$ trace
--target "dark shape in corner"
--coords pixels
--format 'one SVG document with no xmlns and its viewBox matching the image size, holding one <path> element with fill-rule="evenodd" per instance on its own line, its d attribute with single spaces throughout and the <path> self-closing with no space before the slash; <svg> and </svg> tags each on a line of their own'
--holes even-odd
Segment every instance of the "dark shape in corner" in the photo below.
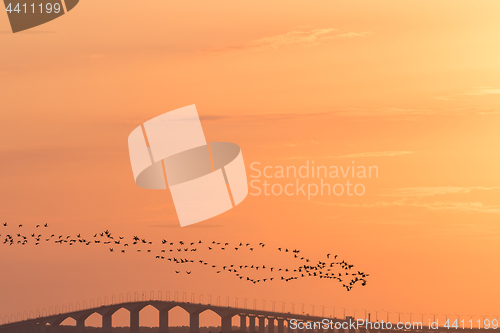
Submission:
<svg viewBox="0 0 500 333">
<path fill-rule="evenodd" d="M 67 11 L 70 11 L 71 10 L 78 4 L 79 0 L 65 0 L 66 6 Z"/>
<path fill-rule="evenodd" d="M 13 33 L 23 31 L 43 24 L 53 20 L 65 14 L 65 7 L 67 12 L 74 8 L 78 4 L 79 0 L 32 0 L 27 3 L 16 0 L 4 0 L 4 3 Z"/>
</svg>

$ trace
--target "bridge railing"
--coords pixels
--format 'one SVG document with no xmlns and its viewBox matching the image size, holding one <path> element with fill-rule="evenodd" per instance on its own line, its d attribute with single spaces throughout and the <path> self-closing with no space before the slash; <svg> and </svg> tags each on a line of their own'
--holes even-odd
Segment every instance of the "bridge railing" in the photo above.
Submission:
<svg viewBox="0 0 500 333">
<path fill-rule="evenodd" d="M 335 317 L 335 307 L 322 307 L 320 313 L 315 313 L 315 306 L 312 307 L 312 311 L 306 310 L 304 304 L 298 305 L 294 303 L 290 303 L 234 297 L 206 294 L 202 294 L 188 293 L 184 291 L 168 291 L 141 291 L 127 292 L 85 300 L 79 302 L 62 304 L 37 309 L 21 313 L 8 314 L 0 318 L 0 325 L 9 323 L 20 322 L 33 319 L 101 307 L 110 305 L 143 301 L 168 301 L 230 307 L 246 309 L 268 311 L 295 314 L 300 314 L 321 315 L 325 317 Z"/>
<path fill-rule="evenodd" d="M 345 319 L 349 317 L 355 320 L 362 319 L 367 321 L 402 322 L 421 322 L 425 324 L 440 318 L 443 322 L 447 320 L 470 323 L 474 323 L 478 320 L 483 323 L 487 317 L 491 320 L 496 319 L 500 324 L 500 316 L 446 315 L 415 313 L 409 313 L 381 310 L 376 311 L 363 309 L 348 309 L 344 307 L 325 306 L 312 304 L 277 302 L 272 300 L 243 298 L 206 294 L 188 293 L 184 291 L 141 291 L 127 292 L 105 296 L 73 303 L 51 306 L 23 312 L 14 313 L 0 317 L 0 325 L 56 315 L 91 309 L 110 305 L 144 301 L 165 301 L 189 303 L 237 308 L 244 309 L 265 311 L 325 318 Z"/>
</svg>

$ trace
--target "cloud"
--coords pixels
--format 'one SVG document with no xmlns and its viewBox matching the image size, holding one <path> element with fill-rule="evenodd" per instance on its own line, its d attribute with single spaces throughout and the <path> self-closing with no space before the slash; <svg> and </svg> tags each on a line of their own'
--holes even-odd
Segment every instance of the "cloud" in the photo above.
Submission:
<svg viewBox="0 0 500 333">
<path fill-rule="evenodd" d="M 411 154 L 414 152 L 408 151 L 382 151 L 380 152 L 369 152 L 359 153 L 344 155 L 335 155 L 313 156 L 294 156 L 279 158 L 279 160 L 287 160 L 308 159 L 314 159 L 318 160 L 325 159 L 329 159 L 352 158 L 375 157 L 391 157 Z"/>
<path fill-rule="evenodd" d="M 254 122 L 258 123 L 261 122 L 276 121 L 295 120 L 300 118 L 309 117 L 313 117 L 316 115 L 328 115 L 328 113 L 311 113 L 307 114 L 297 113 L 276 113 L 272 114 L 232 115 L 200 115 L 200 120 L 203 122 L 218 122 L 222 121 L 241 122 Z"/>
<path fill-rule="evenodd" d="M 457 116 L 472 115 L 483 115 L 496 114 L 500 113 L 500 109 L 470 108 L 440 109 L 441 110 L 433 109 L 423 109 L 401 108 L 394 108 L 386 107 L 388 108 L 366 109 L 351 109 L 330 111 L 329 113 L 336 116 L 349 117 L 362 117 L 373 118 L 390 117 L 399 119 L 419 116 L 420 117 L 439 115 Z"/>
<path fill-rule="evenodd" d="M 411 154 L 414 152 L 408 151 L 382 151 L 380 152 L 370 152 L 360 153 L 345 155 L 338 156 L 338 158 L 351 158 L 370 157 L 390 157 L 404 155 Z"/>
<path fill-rule="evenodd" d="M 360 208 L 395 207 L 411 207 L 424 208 L 437 211 L 451 211 L 465 213 L 491 213 L 500 214 L 500 205 L 486 205 L 481 202 L 458 202 L 444 201 L 429 203 L 423 203 L 415 201 L 410 201 L 403 199 L 389 202 L 382 201 L 374 203 L 351 204 L 341 203 L 329 203 L 314 201 L 313 202 L 318 204 L 341 207 Z"/>
<path fill-rule="evenodd" d="M 486 111 L 481 111 L 476 114 L 483 115 L 495 115 L 500 114 L 500 111 L 496 110 L 490 110 Z"/>
<path fill-rule="evenodd" d="M 270 47 L 275 49 L 283 46 L 290 45 L 309 45 L 317 43 L 320 43 L 325 40 L 329 40 L 334 34 L 338 29 L 316 29 L 308 31 L 294 31 L 288 32 L 284 34 L 267 37 L 260 39 L 254 40 L 248 43 L 246 47 L 255 48 L 266 47 Z"/>
<path fill-rule="evenodd" d="M 266 145 L 262 147 L 271 148 L 276 148 L 291 147 L 293 148 L 298 147 L 302 147 L 312 145 L 317 145 L 320 143 L 317 141 L 311 140 L 307 142 L 300 142 L 286 143 L 274 145 Z"/>
<path fill-rule="evenodd" d="M 500 205 L 486 205 L 481 202 L 436 202 L 432 203 L 416 203 L 411 206 L 418 207 L 422 207 L 433 210 L 444 210 L 460 212 L 471 213 L 500 213 Z"/>
<path fill-rule="evenodd" d="M 399 197 L 399 199 L 391 201 L 381 201 L 370 203 L 349 204 L 347 203 L 328 203 L 315 201 L 315 203 L 340 207 L 361 208 L 408 207 L 422 208 L 435 211 L 446 211 L 466 213 L 489 213 L 500 214 L 500 204 L 486 204 L 482 202 L 474 200 L 459 201 L 453 200 L 443 200 L 429 201 L 435 196 L 442 195 L 470 194 L 474 191 L 487 191 L 500 190 L 500 187 L 487 187 L 473 186 L 471 187 L 413 187 L 393 189 L 381 194 L 381 196 L 390 197 Z"/>
<path fill-rule="evenodd" d="M 171 204 L 160 204 L 156 205 L 153 205 L 143 206 L 139 208 L 135 208 L 127 211 L 131 212 L 142 212 L 140 213 L 149 212 L 155 212 L 168 210 L 172 208 L 174 206 Z"/>
<path fill-rule="evenodd" d="M 435 99 L 449 101 L 454 100 L 454 99 L 448 96 L 438 96 L 436 97 L 435 98 Z"/>
<path fill-rule="evenodd" d="M 338 34 L 333 37 L 337 38 L 344 38 L 361 37 L 365 37 L 369 36 L 373 34 L 374 33 L 370 31 L 366 31 L 366 32 L 357 33 L 355 32 L 351 32 Z"/>
<path fill-rule="evenodd" d="M 333 159 L 338 157 L 336 156 L 292 156 L 288 157 L 279 158 L 276 160 L 314 160 L 329 159 Z"/>
<path fill-rule="evenodd" d="M 459 93 L 447 96 L 438 96 L 434 98 L 436 99 L 448 101 L 455 100 L 461 97 L 462 96 L 479 96 L 496 95 L 500 94 L 500 87 L 495 87 L 481 86 L 479 87 L 475 87 L 466 91 L 463 91 Z"/>
<path fill-rule="evenodd" d="M 328 42 L 335 39 L 370 36 L 371 32 L 353 33 L 355 32 L 343 33 L 337 33 L 338 29 L 328 28 L 330 29 L 316 29 L 308 31 L 292 31 L 284 34 L 267 37 L 260 39 L 254 40 L 247 44 L 247 47 L 252 48 L 258 48 L 269 47 L 275 49 L 285 46 L 296 45 L 304 45 L 306 46 Z"/>
<path fill-rule="evenodd" d="M 500 109 L 495 109 L 487 108 L 482 109 L 476 108 L 439 110 L 425 109 L 412 109 L 390 108 L 364 109 L 357 109 L 353 108 L 351 109 L 334 110 L 321 112 L 303 113 L 274 113 L 258 114 L 236 115 L 200 115 L 200 119 L 205 122 L 221 122 L 225 121 L 236 122 L 253 122 L 258 123 L 284 121 L 304 121 L 305 119 L 320 118 L 334 118 L 338 117 L 347 118 L 359 118 L 356 120 L 369 120 L 377 118 L 387 118 L 391 120 L 412 120 L 439 115 L 456 116 L 479 115 L 495 115 L 500 114 Z"/>
<path fill-rule="evenodd" d="M 330 43 L 332 41 L 341 39 L 360 38 L 372 35 L 373 33 L 369 31 L 361 32 L 346 32 L 340 33 L 336 28 L 326 28 L 322 29 L 315 29 L 304 31 L 291 31 L 286 33 L 258 39 L 252 40 L 243 45 L 237 46 L 231 46 L 211 48 L 205 51 L 212 52 L 216 52 L 236 50 L 276 49 L 284 47 L 309 47 L 315 45 Z"/>
<path fill-rule="evenodd" d="M 221 120 L 224 120 L 230 117 L 227 116 L 217 115 L 200 115 L 199 117 L 201 121 L 209 122 Z"/>
<path fill-rule="evenodd" d="M 415 197 L 424 197 L 437 195 L 454 194 L 467 194 L 475 190 L 483 190 L 487 191 L 494 190 L 500 190 L 500 187 L 479 187 L 474 187 L 413 187 L 403 188 L 391 190 L 387 192 L 382 194 L 382 196 L 392 196 Z"/>
<path fill-rule="evenodd" d="M 500 88 L 496 87 L 475 87 L 469 91 L 463 94 L 463 95 L 474 96 L 482 96 L 489 95 L 500 94 Z"/>
</svg>

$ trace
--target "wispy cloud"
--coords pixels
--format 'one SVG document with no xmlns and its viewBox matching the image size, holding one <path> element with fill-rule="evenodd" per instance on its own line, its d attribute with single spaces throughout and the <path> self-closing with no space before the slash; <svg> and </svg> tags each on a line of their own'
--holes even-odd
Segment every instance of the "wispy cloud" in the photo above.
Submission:
<svg viewBox="0 0 500 333">
<path fill-rule="evenodd" d="M 298 142 L 286 143 L 274 145 L 266 145 L 262 147 L 271 148 L 276 148 L 291 147 L 291 148 L 308 146 L 313 145 L 318 145 L 319 143 L 319 142 L 312 140 L 311 140 L 307 142 Z"/>
<path fill-rule="evenodd" d="M 460 199 L 468 199 L 463 201 L 455 200 L 458 194 L 472 195 L 472 192 L 489 191 L 500 190 L 500 187 L 490 187 L 472 186 L 470 187 L 411 187 L 387 190 L 379 195 L 386 197 L 393 197 L 398 199 L 388 201 L 384 200 L 370 203 L 341 203 L 321 202 L 315 201 L 315 203 L 323 205 L 328 205 L 340 207 L 365 208 L 408 207 L 422 208 L 435 211 L 444 211 L 468 213 L 491 213 L 500 214 L 500 204 L 493 203 L 487 204 L 477 200 L 477 196 L 473 198 L 461 195 Z M 441 194 L 440 200 L 432 201 L 433 197 Z"/>
<path fill-rule="evenodd" d="M 455 100 L 460 98 L 464 98 L 461 96 L 480 96 L 495 95 L 499 95 L 500 93 L 500 88 L 498 87 L 481 86 L 479 87 L 475 87 L 468 90 L 449 95 L 439 96 L 435 97 L 435 99 L 450 101 Z"/>
<path fill-rule="evenodd" d="M 310 46 L 311 45 L 325 43 L 337 39 L 359 37 L 365 37 L 373 34 L 370 32 L 354 33 L 356 32 L 338 33 L 338 29 L 329 28 L 327 29 L 317 29 L 306 31 L 293 31 L 282 34 L 251 41 L 247 46 L 250 48 L 258 48 L 269 47 L 275 49 L 285 46 L 296 45 Z"/>
<path fill-rule="evenodd" d="M 435 98 L 435 99 L 448 101 L 455 100 L 449 96 L 438 96 L 436 97 Z"/>
<path fill-rule="evenodd" d="M 162 204 L 158 205 L 152 205 L 144 206 L 138 209 L 129 210 L 129 212 L 151 212 L 164 211 L 169 209 L 173 207 L 172 206 L 171 204 Z"/>
<path fill-rule="evenodd" d="M 480 187 L 477 186 L 473 187 L 412 187 L 396 189 L 390 190 L 380 195 L 385 196 L 392 196 L 415 197 L 424 197 L 437 195 L 454 194 L 466 194 L 470 193 L 475 190 L 482 190 L 487 191 L 496 190 L 500 190 L 500 187 Z"/>
<path fill-rule="evenodd" d="M 366 37 L 372 35 L 373 33 L 369 31 L 361 32 L 339 32 L 339 29 L 333 28 L 325 28 L 321 29 L 315 29 L 303 31 L 292 31 L 277 35 L 252 40 L 243 45 L 211 48 L 204 51 L 212 52 L 216 52 L 236 50 L 276 49 L 284 47 L 309 47 L 315 45 L 330 43 L 335 40 Z"/>
<path fill-rule="evenodd" d="M 335 156 L 290 156 L 288 157 L 279 158 L 276 160 L 312 160 L 317 159 L 315 160 L 328 159 L 335 158 Z"/>
<path fill-rule="evenodd" d="M 466 213 L 491 213 L 500 214 L 500 205 L 486 205 L 481 202 L 460 202 L 444 201 L 428 203 L 424 203 L 416 201 L 412 201 L 405 199 L 400 200 L 387 202 L 385 201 L 381 201 L 374 203 L 362 203 L 358 204 L 338 203 L 331 203 L 314 201 L 314 203 L 324 205 L 341 207 L 362 208 L 392 207 L 411 207 L 424 208 L 437 211 L 450 211 Z"/>
<path fill-rule="evenodd" d="M 442 110 L 422 109 L 378 108 L 376 109 L 345 109 L 320 112 L 302 113 L 274 113 L 258 114 L 236 115 L 224 115 L 218 114 L 204 115 L 200 115 L 200 119 L 205 122 L 220 122 L 224 121 L 237 122 L 256 122 L 254 123 L 285 121 L 302 121 L 313 118 L 332 118 L 339 117 L 346 118 L 351 117 L 360 120 L 368 120 L 378 118 L 387 118 L 391 120 L 413 120 L 438 115 L 458 116 L 477 115 L 493 115 L 500 114 L 500 109 L 483 108 L 451 109 Z"/>
<path fill-rule="evenodd" d="M 373 32 L 369 31 L 359 33 L 355 32 L 341 33 L 334 36 L 335 39 L 342 38 L 346 38 L 361 37 L 365 37 L 369 36 L 373 34 Z"/>
<path fill-rule="evenodd" d="M 500 111 L 498 110 L 484 110 L 486 111 L 481 111 L 476 114 L 483 115 L 495 115 L 500 114 Z"/>
<path fill-rule="evenodd" d="M 367 152 L 359 153 L 344 155 L 334 155 L 312 156 L 292 156 L 280 158 L 277 160 L 298 160 L 300 159 L 305 160 L 309 160 L 334 159 L 353 158 L 376 157 L 391 157 L 411 154 L 414 152 L 408 151 L 382 151 L 380 152 Z"/>
<path fill-rule="evenodd" d="M 338 156 L 338 158 L 352 158 L 371 157 L 389 157 L 405 155 L 414 153 L 411 151 L 381 151 L 379 152 L 368 152 L 351 154 Z"/>
<path fill-rule="evenodd" d="M 465 93 L 462 95 L 476 96 L 480 96 L 491 95 L 500 94 L 500 88 L 496 87 L 476 87 Z"/>
</svg>

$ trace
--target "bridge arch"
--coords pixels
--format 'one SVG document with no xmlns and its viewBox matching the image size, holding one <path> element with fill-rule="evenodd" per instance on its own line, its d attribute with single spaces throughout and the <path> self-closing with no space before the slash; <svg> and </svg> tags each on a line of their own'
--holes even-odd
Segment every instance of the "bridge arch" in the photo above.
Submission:
<svg viewBox="0 0 500 333">
<path fill-rule="evenodd" d="M 130 323 L 130 311 L 126 307 L 122 306 L 122 307 L 112 309 L 106 312 L 102 312 L 102 318 L 103 322 L 102 323 L 103 333 L 111 333 L 112 327 L 117 326 L 123 326 L 127 327 Z"/>
<path fill-rule="evenodd" d="M 160 310 L 158 310 L 157 306 L 156 306 L 152 304 L 149 304 L 145 306 L 140 310 L 140 322 L 141 326 L 144 326 L 159 327 L 159 316 Z"/>
<path fill-rule="evenodd" d="M 168 317 L 167 322 L 168 322 L 168 326 L 189 326 L 190 324 L 190 318 L 191 316 L 188 310 L 184 307 L 180 305 L 176 305 L 168 309 L 168 315 L 165 315 Z M 164 333 L 168 332 L 168 329 L 163 331 L 160 328 L 160 333 Z"/>
<path fill-rule="evenodd" d="M 54 326 L 76 326 L 76 319 L 71 316 L 65 316 L 65 317 L 52 323 L 51 325 Z"/>
<path fill-rule="evenodd" d="M 85 325 L 86 327 L 90 326 L 93 327 L 97 327 L 102 328 L 102 319 L 103 317 L 99 312 L 95 311 L 91 313 L 90 313 L 85 320 Z"/>
<path fill-rule="evenodd" d="M 130 302 L 97 307 L 97 308 L 75 311 L 70 313 L 56 314 L 41 318 L 35 318 L 15 323 L 0 325 L 0 333 L 59 333 L 59 327 L 65 320 L 76 321 L 76 333 L 85 333 L 85 321 L 91 316 L 102 315 L 102 333 L 112 333 L 112 316 L 117 312 L 128 311 L 131 333 L 139 333 L 139 313 L 147 307 L 149 312 L 154 307 L 159 315 L 158 320 L 160 328 L 160 333 L 169 333 L 169 314 L 176 317 L 184 317 L 189 324 L 189 333 L 200 333 L 200 314 L 202 319 L 207 316 L 216 322 L 220 319 L 221 331 L 225 333 L 231 332 L 233 326 L 237 326 L 240 321 L 240 332 L 257 333 L 256 325 L 259 333 L 284 333 L 285 322 L 290 318 L 289 314 L 261 310 L 241 309 L 207 304 L 165 301 L 151 301 Z M 300 316 L 302 320 L 319 320 L 320 317 Z M 27 327 L 36 327 L 37 331 L 27 331 Z M 180 322 L 176 320 L 173 326 L 179 326 Z M 47 327 L 43 323 L 48 323 L 52 326 Z"/>
<path fill-rule="evenodd" d="M 220 326 L 221 322 L 221 316 L 216 312 L 213 309 L 207 308 L 201 312 L 200 313 L 200 326 L 203 327 L 203 326 L 210 327 L 215 327 L 213 328 Z"/>
</svg>

